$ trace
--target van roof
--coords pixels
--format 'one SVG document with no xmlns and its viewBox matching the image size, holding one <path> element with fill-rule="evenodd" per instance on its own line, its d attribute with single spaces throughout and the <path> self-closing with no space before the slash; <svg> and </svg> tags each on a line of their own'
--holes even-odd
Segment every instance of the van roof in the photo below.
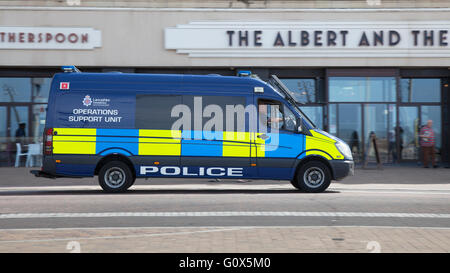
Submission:
<svg viewBox="0 0 450 273">
<path fill-rule="evenodd" d="M 59 80 L 66 79 L 88 81 L 97 81 L 120 82 L 126 81 L 139 82 L 155 82 L 188 83 L 198 83 L 202 82 L 226 84 L 255 85 L 261 86 L 267 84 L 264 82 L 254 78 L 247 77 L 227 76 L 223 76 L 215 74 L 205 75 L 170 74 L 154 74 L 132 73 L 111 73 L 107 72 L 103 73 L 58 73 L 54 76 Z"/>
<path fill-rule="evenodd" d="M 151 74 L 129 73 L 87 73 L 67 72 L 65 73 L 56 73 L 53 79 L 52 90 L 59 90 L 61 82 L 66 82 L 70 84 L 70 90 L 83 90 L 90 89 L 91 92 L 97 90 L 107 90 L 120 92 L 126 90 L 130 91 L 135 90 L 138 92 L 150 92 L 191 93 L 198 93 L 209 94 L 212 92 L 217 94 L 238 95 L 247 95 L 255 92 L 255 87 L 260 87 L 264 88 L 264 96 L 279 97 L 272 87 L 261 80 L 248 77 L 225 76 L 215 75 L 196 75 L 174 74 Z"/>
</svg>

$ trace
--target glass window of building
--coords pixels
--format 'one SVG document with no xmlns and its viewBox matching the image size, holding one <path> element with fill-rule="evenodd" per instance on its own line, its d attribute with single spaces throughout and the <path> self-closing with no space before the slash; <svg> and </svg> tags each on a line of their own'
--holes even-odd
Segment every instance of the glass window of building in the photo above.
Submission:
<svg viewBox="0 0 450 273">
<path fill-rule="evenodd" d="M 323 107 L 321 106 L 302 106 L 300 107 L 304 114 L 308 116 L 311 120 L 318 128 L 323 129 Z"/>
<path fill-rule="evenodd" d="M 51 78 L 36 78 L 14 77 L 0 78 L 0 166 L 13 166 L 17 150 L 16 142 L 21 144 L 22 152 L 27 152 L 27 144 L 36 143 L 42 143 L 42 137 L 45 124 L 46 112 L 49 90 L 50 90 Z M 21 162 L 21 167 L 25 163 Z"/>
<path fill-rule="evenodd" d="M 39 143 L 43 141 L 43 135 L 45 124 L 47 105 L 48 104 L 35 104 L 32 105 L 32 109 L 31 131 L 32 142 L 35 143 Z"/>
<path fill-rule="evenodd" d="M 49 78 L 0 78 L 0 102 L 42 102 L 47 102 L 51 79 Z"/>
<path fill-rule="evenodd" d="M 321 88 L 321 79 L 303 79 L 281 79 L 284 85 L 290 90 L 292 95 L 296 101 L 307 104 L 310 103 L 319 103 L 324 101 L 324 93 L 323 88 Z"/>
<path fill-rule="evenodd" d="M 5 156 L 3 153 L 3 151 L 5 151 L 7 147 L 7 107 L 3 106 L 0 106 L 0 156 L 0 162 L 5 160 L 3 159 Z"/>
<path fill-rule="evenodd" d="M 394 102 L 396 99 L 396 81 L 395 77 L 329 77 L 329 98 L 330 102 Z"/>
<path fill-rule="evenodd" d="M 427 79 L 421 78 L 412 79 L 408 78 L 403 78 L 400 83 L 401 87 L 401 102 L 441 102 L 441 82 L 439 78 L 431 78 Z"/>
<path fill-rule="evenodd" d="M 31 81 L 31 86 L 32 102 L 37 103 L 47 103 L 48 101 L 48 97 L 50 89 L 51 82 L 51 78 L 32 78 Z"/>
<path fill-rule="evenodd" d="M 1 142 L 3 142 L 5 137 L 7 136 L 7 108 L 4 106 L 0 106 L 0 138 L 2 138 Z"/>
<path fill-rule="evenodd" d="M 16 138 L 27 138 L 29 137 L 28 132 L 29 121 L 28 120 L 28 106 L 13 106 L 12 105 L 10 114 L 11 116 L 11 131 L 10 133 L 12 138 L 16 141 L 19 140 Z M 24 136 L 20 133 L 22 128 L 21 128 L 20 124 L 24 124 L 22 126 L 25 126 L 23 133 L 25 134 Z"/>
</svg>

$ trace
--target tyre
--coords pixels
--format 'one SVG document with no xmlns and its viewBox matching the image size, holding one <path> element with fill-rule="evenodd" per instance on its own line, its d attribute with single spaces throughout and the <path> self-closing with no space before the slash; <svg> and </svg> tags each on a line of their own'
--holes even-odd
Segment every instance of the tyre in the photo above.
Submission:
<svg viewBox="0 0 450 273">
<path fill-rule="evenodd" d="M 111 161 L 102 166 L 98 175 L 99 183 L 103 190 L 107 192 L 113 193 L 117 193 L 126 191 L 127 189 L 133 185 L 135 179 L 128 165 L 121 161 Z"/>
<path fill-rule="evenodd" d="M 301 190 L 301 189 L 298 185 L 296 181 L 296 177 L 295 179 L 290 181 L 290 182 L 292 185 L 292 187 L 293 185 L 296 189 Z"/>
<path fill-rule="evenodd" d="M 296 179 L 290 182 L 298 189 L 305 192 L 312 193 L 318 193 L 323 192 L 329 187 L 331 180 L 331 173 L 329 167 L 325 164 L 319 161 L 311 161 L 301 166 L 295 178 Z"/>
</svg>

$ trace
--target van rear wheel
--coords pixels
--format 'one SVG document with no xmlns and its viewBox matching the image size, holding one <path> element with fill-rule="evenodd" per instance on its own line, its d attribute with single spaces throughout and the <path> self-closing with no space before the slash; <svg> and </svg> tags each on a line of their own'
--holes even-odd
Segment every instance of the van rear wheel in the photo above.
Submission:
<svg viewBox="0 0 450 273">
<path fill-rule="evenodd" d="M 301 166 L 295 178 L 296 179 L 290 182 L 298 189 L 305 192 L 314 193 L 319 193 L 325 191 L 329 186 L 331 182 L 331 175 L 330 170 L 327 165 L 319 161 L 311 161 Z"/>
<path fill-rule="evenodd" d="M 117 193 L 126 191 L 127 189 L 133 185 L 134 179 L 133 175 L 128 165 L 121 161 L 111 161 L 102 166 L 100 170 L 98 175 L 99 183 L 103 190 L 107 192 L 113 193 Z"/>
</svg>

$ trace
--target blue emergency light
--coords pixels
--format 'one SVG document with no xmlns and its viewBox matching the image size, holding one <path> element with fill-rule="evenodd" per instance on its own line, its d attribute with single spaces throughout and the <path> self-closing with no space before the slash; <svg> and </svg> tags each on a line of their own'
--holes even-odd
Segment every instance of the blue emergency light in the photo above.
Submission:
<svg viewBox="0 0 450 273">
<path fill-rule="evenodd" d="M 238 77 L 248 77 L 252 75 L 252 72 L 250 71 L 246 71 L 242 70 L 237 72 Z"/>
<path fill-rule="evenodd" d="M 73 66 L 63 66 L 61 67 L 62 71 L 66 73 L 67 72 L 75 72 L 79 73 L 81 72 L 77 67 L 72 65 Z"/>
</svg>

